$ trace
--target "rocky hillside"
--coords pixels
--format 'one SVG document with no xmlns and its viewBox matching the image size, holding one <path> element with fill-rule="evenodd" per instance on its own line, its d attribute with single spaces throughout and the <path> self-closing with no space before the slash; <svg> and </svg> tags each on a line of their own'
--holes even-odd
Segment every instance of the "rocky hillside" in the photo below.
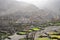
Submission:
<svg viewBox="0 0 60 40">
<path fill-rule="evenodd" d="M 11 27 L 13 31 L 14 29 L 13 25 L 16 23 L 26 23 L 39 24 L 50 21 L 54 20 L 52 21 L 56 20 L 60 20 L 60 14 L 58 14 L 48 9 L 40 9 L 38 8 L 34 5 L 23 2 L 19 2 L 12 0 L 0 0 L 0 29 L 3 30 L 11 30 Z M 21 27 L 21 26 L 20 25 L 20 27 Z M 6 29 L 7 28 L 9 29 Z"/>
</svg>

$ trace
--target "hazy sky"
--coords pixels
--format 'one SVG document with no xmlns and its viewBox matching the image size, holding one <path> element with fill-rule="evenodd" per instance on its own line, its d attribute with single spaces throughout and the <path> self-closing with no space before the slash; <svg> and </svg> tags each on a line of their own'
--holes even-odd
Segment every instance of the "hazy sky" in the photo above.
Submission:
<svg viewBox="0 0 60 40">
<path fill-rule="evenodd" d="M 43 8 L 43 9 L 45 8 L 46 9 L 46 8 L 55 12 L 55 13 L 60 13 L 60 0 L 13 0 L 14 1 L 20 2 L 23 1 L 23 2 L 27 2 L 27 3 L 33 4 L 39 8 L 42 9 Z M 11 5 L 8 4 L 12 2 L 12 0 L 11 0 L 11 2 L 10 2 L 10 0 L 0 0 L 0 9 L 3 9 L 3 10 L 0 10 L 0 12 L 8 10 L 9 11 L 8 8 L 13 9 L 13 7 Z M 6 9 L 4 10 L 4 9 Z M 14 3 L 13 3 L 14 4 Z M 19 4 L 18 4 L 19 5 Z M 25 5 L 24 5 L 25 6 Z M 10 8 L 11 7 L 11 8 Z M 4 13 L 3 14 L 4 14 Z"/>
<path fill-rule="evenodd" d="M 21 1 L 33 4 L 39 7 L 40 8 L 47 8 L 54 11 L 58 10 L 59 12 L 60 8 L 60 0 L 15 0 L 19 2 L 20 1 Z"/>
<path fill-rule="evenodd" d="M 33 4 L 37 6 L 42 5 L 39 7 L 43 7 L 44 5 L 48 3 L 48 0 L 15 0 L 19 2 L 20 1 L 26 2 L 32 4 Z"/>
</svg>

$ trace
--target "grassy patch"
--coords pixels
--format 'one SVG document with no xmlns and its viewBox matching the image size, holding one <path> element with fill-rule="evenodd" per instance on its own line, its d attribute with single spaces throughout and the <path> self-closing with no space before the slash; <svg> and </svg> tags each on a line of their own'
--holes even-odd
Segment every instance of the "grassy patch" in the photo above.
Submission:
<svg viewBox="0 0 60 40">
<path fill-rule="evenodd" d="M 46 37 L 44 37 L 42 38 L 38 38 L 35 40 L 53 40 Z"/>
<path fill-rule="evenodd" d="M 51 32 L 47 33 L 50 35 L 59 34 L 57 32 Z"/>
<path fill-rule="evenodd" d="M 21 32 L 16 33 L 19 35 L 26 35 L 26 32 L 25 31 L 21 31 Z"/>
<path fill-rule="evenodd" d="M 35 27 L 30 30 L 37 31 L 41 29 L 37 27 L 36 27 Z"/>
</svg>

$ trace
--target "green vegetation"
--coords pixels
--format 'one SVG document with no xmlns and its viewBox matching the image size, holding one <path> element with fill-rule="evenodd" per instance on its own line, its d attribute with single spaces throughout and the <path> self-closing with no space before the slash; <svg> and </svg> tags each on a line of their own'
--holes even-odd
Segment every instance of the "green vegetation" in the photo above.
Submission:
<svg viewBox="0 0 60 40">
<path fill-rule="evenodd" d="M 44 27 L 53 26 L 60 26 L 60 21 L 56 21 L 54 22 L 49 22 L 41 24 L 40 23 L 40 27 Z"/>
<path fill-rule="evenodd" d="M 34 32 L 35 32 L 34 35 L 36 32 L 37 31 L 41 30 L 42 29 L 38 27 L 34 27 L 30 29 L 25 31 L 21 31 L 16 34 L 20 35 L 24 35 L 28 36 L 25 38 L 19 39 L 22 40 L 32 40 L 32 38 L 34 39 L 34 37 L 31 37 L 33 38 L 30 37 L 29 39 L 28 35 L 29 37 L 29 33 Z M 60 34 L 58 32 L 50 32 L 46 34 L 50 35 L 48 36 L 43 36 L 36 39 L 37 40 L 55 40 L 60 39 L 60 35 L 59 36 L 56 34 Z M 60 26 L 60 22 L 50 22 L 42 24 L 39 26 L 43 28 L 45 27 L 52 26 Z M 26 26 L 28 25 L 23 25 Z M 32 34 L 32 35 L 33 35 L 33 34 Z"/>
<path fill-rule="evenodd" d="M 30 30 L 37 31 L 41 29 L 37 27 L 36 27 L 35 27 Z"/>
<path fill-rule="evenodd" d="M 49 35 L 56 35 L 60 33 L 57 32 L 48 32 Z"/>
<path fill-rule="evenodd" d="M 47 37 L 42 37 L 44 38 L 38 38 L 35 40 L 53 40 Z"/>
<path fill-rule="evenodd" d="M 50 35 L 51 38 L 55 38 L 60 39 L 60 35 Z"/>
<path fill-rule="evenodd" d="M 3 39 L 8 38 L 8 36 L 12 35 L 10 33 L 0 32 L 0 40 L 5 40 Z"/>
<path fill-rule="evenodd" d="M 47 24 L 41 24 L 40 27 L 47 27 Z"/>
<path fill-rule="evenodd" d="M 56 32 L 50 32 L 49 35 L 52 39 L 60 39 L 60 34 Z"/>
<path fill-rule="evenodd" d="M 31 38 L 27 37 L 29 36 L 29 33 L 34 32 L 32 35 L 33 35 L 37 32 L 35 31 L 39 31 L 41 29 L 37 27 L 34 27 L 26 31 L 22 31 L 17 33 L 19 35 L 26 35 L 26 38 L 22 39 L 19 40 L 31 40 L 35 38 L 31 37 L 33 38 L 29 37 Z"/>
<path fill-rule="evenodd" d="M 40 28 L 36 27 L 33 28 L 26 31 L 22 31 L 17 33 L 19 35 L 24 35 L 31 32 L 40 30 Z"/>
<path fill-rule="evenodd" d="M 35 40 L 58 40 L 56 39 L 52 39 L 45 37 L 47 38 L 38 38 Z M 19 39 L 22 40 L 26 40 L 26 38 L 21 38 L 23 39 Z M 27 39 L 30 40 L 32 39 Z"/>
<path fill-rule="evenodd" d="M 26 31 L 22 31 L 20 32 L 16 33 L 19 35 L 26 35 Z"/>
<path fill-rule="evenodd" d="M 30 32 L 31 33 L 31 32 L 34 32 L 34 35 L 37 31 L 42 30 L 41 28 L 38 27 L 34 27 L 30 29 L 25 31 L 20 31 L 20 32 L 17 32 L 18 35 L 26 35 L 27 37 L 19 40 L 24 40 L 28 38 L 28 40 L 31 40 L 32 38 L 28 38 Z M 57 40 L 57 39 L 60 39 L 60 35 L 57 34 L 60 34 L 58 32 L 50 32 L 48 33 L 49 37 L 47 36 L 47 37 L 43 37 L 42 38 L 40 37 L 35 40 Z M 44 27 L 48 27 L 48 26 L 60 26 L 60 22 L 48 22 L 48 23 L 41 24 L 39 25 L 40 27 L 44 28 Z M 0 40 L 2 39 L 8 38 L 8 36 L 12 35 L 9 33 L 2 32 L 0 33 Z M 31 26 L 29 24 L 25 24 L 22 26 L 22 25 L 20 25 L 22 27 L 22 30 L 24 27 L 29 28 L 28 26 Z M 20 30 L 19 25 L 17 29 L 19 28 L 19 30 Z M 25 26 L 23 27 L 23 26 Z M 33 35 L 33 34 L 32 34 Z M 50 37 L 50 38 L 49 38 Z"/>
<path fill-rule="evenodd" d="M 28 32 L 32 32 L 34 30 L 29 29 L 31 30 L 28 30 Z"/>
<path fill-rule="evenodd" d="M 57 32 L 52 32 L 48 33 L 51 39 L 60 39 L 60 34 Z"/>
<path fill-rule="evenodd" d="M 49 22 L 50 25 L 56 26 L 60 26 L 60 22 Z"/>
</svg>

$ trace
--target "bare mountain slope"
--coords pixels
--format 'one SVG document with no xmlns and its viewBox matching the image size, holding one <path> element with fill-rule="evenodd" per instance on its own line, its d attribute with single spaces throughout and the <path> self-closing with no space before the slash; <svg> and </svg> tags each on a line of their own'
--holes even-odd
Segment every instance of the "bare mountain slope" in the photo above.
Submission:
<svg viewBox="0 0 60 40">
<path fill-rule="evenodd" d="M 4 26 L 4 30 L 11 30 L 11 28 L 12 28 L 12 30 L 14 30 L 12 27 L 14 26 L 11 26 L 10 22 L 16 23 L 15 22 L 18 22 L 21 23 L 22 21 L 23 23 L 28 23 L 28 22 L 31 23 L 32 22 L 33 24 L 39 24 L 44 22 L 51 21 L 52 17 L 53 19 L 58 19 L 60 17 L 57 15 L 58 14 L 52 11 L 47 9 L 40 9 L 36 7 L 35 5 L 32 4 L 29 4 L 24 2 L 18 2 L 13 0 L 0 0 L 0 28 L 2 28 L 3 29 Z M 6 29 L 7 27 L 8 29 Z M 60 15 L 60 14 L 59 15 Z M 11 28 L 10 27 L 11 27 Z"/>
</svg>

